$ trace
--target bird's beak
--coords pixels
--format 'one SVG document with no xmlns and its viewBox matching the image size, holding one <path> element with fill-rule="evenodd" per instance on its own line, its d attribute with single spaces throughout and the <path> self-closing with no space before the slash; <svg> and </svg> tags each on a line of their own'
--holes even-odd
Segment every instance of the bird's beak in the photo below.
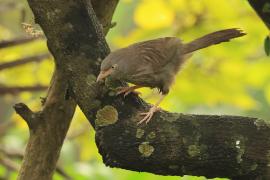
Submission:
<svg viewBox="0 0 270 180">
<path fill-rule="evenodd" d="M 104 79 L 112 73 L 112 71 L 110 70 L 106 70 L 108 71 L 101 71 L 98 76 L 96 81 L 99 82 Z"/>
</svg>

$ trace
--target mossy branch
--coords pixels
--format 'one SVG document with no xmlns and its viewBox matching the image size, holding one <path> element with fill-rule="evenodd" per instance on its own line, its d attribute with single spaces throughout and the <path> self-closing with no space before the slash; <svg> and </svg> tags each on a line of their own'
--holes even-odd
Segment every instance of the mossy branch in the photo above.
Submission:
<svg viewBox="0 0 270 180">
<path fill-rule="evenodd" d="M 156 114 L 148 125 L 137 126 L 137 122 L 140 118 L 139 113 L 148 110 L 149 105 L 136 96 L 131 94 L 125 98 L 121 96 L 114 96 L 113 90 L 95 82 L 99 69 L 100 60 L 109 53 L 108 47 L 101 32 L 101 28 L 93 10 L 101 6 L 91 6 L 90 1 L 84 0 L 77 1 L 73 0 L 60 0 L 53 3 L 48 1 L 28 0 L 33 10 L 36 20 L 41 26 L 48 40 L 48 46 L 55 58 L 57 66 L 62 68 L 67 72 L 66 76 L 74 98 L 90 122 L 96 128 L 96 142 L 105 164 L 110 166 L 139 171 L 143 171 L 165 175 L 202 175 L 208 177 L 230 177 L 234 179 L 244 179 L 269 178 L 269 169 L 268 165 L 270 145 L 270 134 L 269 125 L 265 121 L 254 118 L 234 116 L 188 115 L 173 113 L 162 111 Z M 102 4 L 104 9 L 112 4 Z M 100 17 L 107 13 L 102 11 Z M 111 13 L 110 18 L 113 11 L 106 11 Z"/>
</svg>

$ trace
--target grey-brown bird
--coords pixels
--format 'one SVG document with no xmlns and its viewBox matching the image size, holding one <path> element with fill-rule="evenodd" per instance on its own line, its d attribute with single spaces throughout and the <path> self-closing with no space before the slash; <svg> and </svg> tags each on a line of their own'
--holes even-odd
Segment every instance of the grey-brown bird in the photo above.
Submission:
<svg viewBox="0 0 270 180">
<path fill-rule="evenodd" d="M 138 124 L 144 122 L 148 123 L 155 112 L 159 109 L 158 106 L 167 94 L 169 93 L 170 87 L 174 80 L 175 76 L 188 57 L 190 57 L 192 52 L 219 43 L 228 41 L 231 39 L 246 35 L 240 29 L 226 29 L 211 33 L 188 43 L 182 43 L 181 40 L 175 37 L 167 37 L 150 40 L 133 44 L 125 48 L 119 49 L 109 54 L 101 63 L 100 73 L 97 78 L 97 82 L 109 76 L 114 79 L 120 80 L 134 84 L 134 86 L 120 88 L 117 94 L 124 93 L 125 96 L 136 89 L 143 87 L 158 88 L 162 95 L 155 105 L 152 106 L 149 111 L 145 113 L 141 113 L 144 117 Z"/>
</svg>

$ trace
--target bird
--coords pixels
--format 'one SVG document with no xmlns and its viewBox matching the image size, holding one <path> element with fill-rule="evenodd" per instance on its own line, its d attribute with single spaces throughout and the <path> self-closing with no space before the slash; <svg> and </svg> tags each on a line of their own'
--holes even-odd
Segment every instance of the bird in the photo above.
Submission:
<svg viewBox="0 0 270 180">
<path fill-rule="evenodd" d="M 217 44 L 228 41 L 231 39 L 247 35 L 241 29 L 235 28 L 226 29 L 213 32 L 196 39 L 188 43 L 183 43 L 178 37 L 165 37 L 139 42 L 111 52 L 101 63 L 100 72 L 97 78 L 97 82 L 99 82 L 110 76 L 110 78 L 130 83 L 135 85 L 128 87 L 119 87 L 118 90 L 117 95 L 122 94 L 125 96 L 132 92 L 137 92 L 134 90 L 144 87 L 157 88 L 161 94 L 161 96 L 157 102 L 150 108 L 148 112 L 139 113 L 144 116 L 138 123 L 139 124 L 144 122 L 147 124 L 152 118 L 156 111 L 160 110 L 159 105 L 168 93 L 177 73 L 178 73 L 182 66 L 191 55 L 195 51 Z"/>
</svg>

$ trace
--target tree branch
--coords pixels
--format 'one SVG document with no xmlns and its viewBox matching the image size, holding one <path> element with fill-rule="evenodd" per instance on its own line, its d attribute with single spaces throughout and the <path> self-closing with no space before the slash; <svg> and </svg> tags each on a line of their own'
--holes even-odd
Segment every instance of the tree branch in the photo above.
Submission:
<svg viewBox="0 0 270 180">
<path fill-rule="evenodd" d="M 34 86 L 20 86 L 6 87 L 0 86 L 0 95 L 10 94 L 15 95 L 22 92 L 29 91 L 29 92 L 42 91 L 46 90 L 49 87 L 45 86 L 38 85 Z"/>
<path fill-rule="evenodd" d="M 24 156 L 22 151 L 16 150 L 18 151 L 11 151 L 6 149 L 2 147 L 0 147 L 0 153 L 2 153 L 7 156 L 9 157 L 5 159 L 9 159 L 7 160 L 11 161 L 11 159 L 17 159 L 22 160 Z M 61 166 L 57 165 L 56 167 L 56 171 L 59 175 L 63 176 L 66 180 L 71 179 L 72 179 L 64 170 Z M 14 171 L 18 171 L 19 169 L 18 165 L 16 163 L 17 168 L 13 168 L 12 170 Z M 1 164 L 1 160 L 0 158 L 0 162 Z M 1 158 L 1 154 L 0 156 Z M 12 164 L 14 164 L 13 162 Z M 15 167 L 14 165 L 13 167 Z"/>
<path fill-rule="evenodd" d="M 19 45 L 34 41 L 39 39 L 43 39 L 45 37 L 39 37 L 25 36 L 27 37 L 22 37 L 15 39 L 9 40 L 5 40 L 0 42 L 0 49 L 3 48 L 9 47 L 17 45 Z"/>
<path fill-rule="evenodd" d="M 6 69 L 11 68 L 22 65 L 32 62 L 38 62 L 42 61 L 51 57 L 49 53 L 46 53 L 38 55 L 27 57 L 26 57 L 19 59 L 9 62 L 0 64 L 0 71 Z"/>
<path fill-rule="evenodd" d="M 235 179 L 244 179 L 269 178 L 269 169 L 267 165 L 269 160 L 270 135 L 269 125 L 262 120 L 254 118 L 230 116 L 196 115 L 187 115 L 171 113 L 164 111 L 157 113 L 148 125 L 137 126 L 137 122 L 140 118 L 139 113 L 149 109 L 149 105 L 135 95 L 129 95 L 125 99 L 121 96 L 114 96 L 114 83 L 106 82 L 104 86 L 95 82 L 99 67 L 100 61 L 108 52 L 108 47 L 101 33 L 100 26 L 88 0 L 80 1 L 71 0 L 67 1 L 61 0 L 52 3 L 45 1 L 29 0 L 37 21 L 41 26 L 48 39 L 48 46 L 56 60 L 57 66 L 61 66 L 69 72 L 68 79 L 76 101 L 90 122 L 96 129 L 96 142 L 105 163 L 112 167 L 119 167 L 132 170 L 149 172 L 166 175 L 202 175 L 208 177 L 229 177 Z M 48 14 L 52 15 L 48 19 Z"/>
<path fill-rule="evenodd" d="M 6 158 L 2 156 L 0 156 L 0 164 L 7 168 L 8 169 L 12 171 L 18 171 L 19 169 L 19 165 L 8 158 Z"/>
<path fill-rule="evenodd" d="M 48 93 L 44 106 L 41 112 L 35 113 L 34 120 L 36 124 L 33 129 L 30 126 L 30 136 L 22 165 L 20 170 L 18 179 L 26 180 L 31 179 L 52 179 L 53 172 L 55 168 L 58 157 L 72 117 L 76 106 L 76 104 L 71 98 L 67 98 L 67 95 L 71 86 L 70 80 L 73 75 L 74 67 L 68 62 L 80 63 L 83 58 L 83 65 L 89 65 L 88 60 L 93 55 L 95 55 L 95 50 L 88 51 L 92 43 L 95 43 L 96 48 L 96 52 L 103 52 L 104 56 L 108 51 L 100 41 L 98 44 L 96 36 L 89 36 L 87 32 L 93 30 L 93 26 L 89 26 L 88 11 L 86 4 L 76 0 L 63 0 L 55 1 L 52 3 L 48 1 L 28 0 L 28 2 L 35 16 L 36 22 L 40 23 L 47 37 L 49 50 L 51 51 L 55 59 L 56 69 Z M 56 43 L 59 37 L 73 43 L 61 44 L 64 42 Z M 53 26 L 61 27 L 61 31 L 58 30 L 54 31 Z M 80 20 L 81 18 L 88 23 L 83 24 L 76 20 Z M 78 54 L 81 48 L 87 54 Z M 97 21 L 95 29 L 101 27 Z M 76 34 L 83 29 L 84 33 L 82 34 Z M 79 39 L 74 39 L 75 36 L 79 35 Z M 80 75 L 76 73 L 76 77 Z M 80 18 L 76 19 L 78 15 Z M 65 35 L 66 31 L 68 36 Z M 90 80 L 91 76 L 87 79 Z M 94 66 L 98 66 L 96 63 Z"/>
<path fill-rule="evenodd" d="M 30 110 L 28 106 L 22 103 L 19 103 L 14 105 L 14 108 L 17 114 L 18 114 L 25 120 L 29 127 L 29 129 L 31 129 L 35 128 L 36 124 L 37 124 L 36 121 L 35 114 Z"/>
<path fill-rule="evenodd" d="M 68 129 L 73 115 L 75 110 L 76 104 L 72 99 L 67 100 L 65 97 L 68 82 L 64 77 L 66 76 L 64 72 L 60 69 L 56 69 L 49 89 L 45 104 L 44 105 L 42 111 L 38 112 L 32 112 L 26 105 L 22 104 L 18 104 L 14 107 L 16 111 L 27 123 L 29 127 L 30 133 L 30 137 L 25 151 L 25 155 L 19 173 L 18 179 L 24 180 L 33 179 L 52 179 L 53 172 L 54 172 L 61 148 Z"/>
</svg>

